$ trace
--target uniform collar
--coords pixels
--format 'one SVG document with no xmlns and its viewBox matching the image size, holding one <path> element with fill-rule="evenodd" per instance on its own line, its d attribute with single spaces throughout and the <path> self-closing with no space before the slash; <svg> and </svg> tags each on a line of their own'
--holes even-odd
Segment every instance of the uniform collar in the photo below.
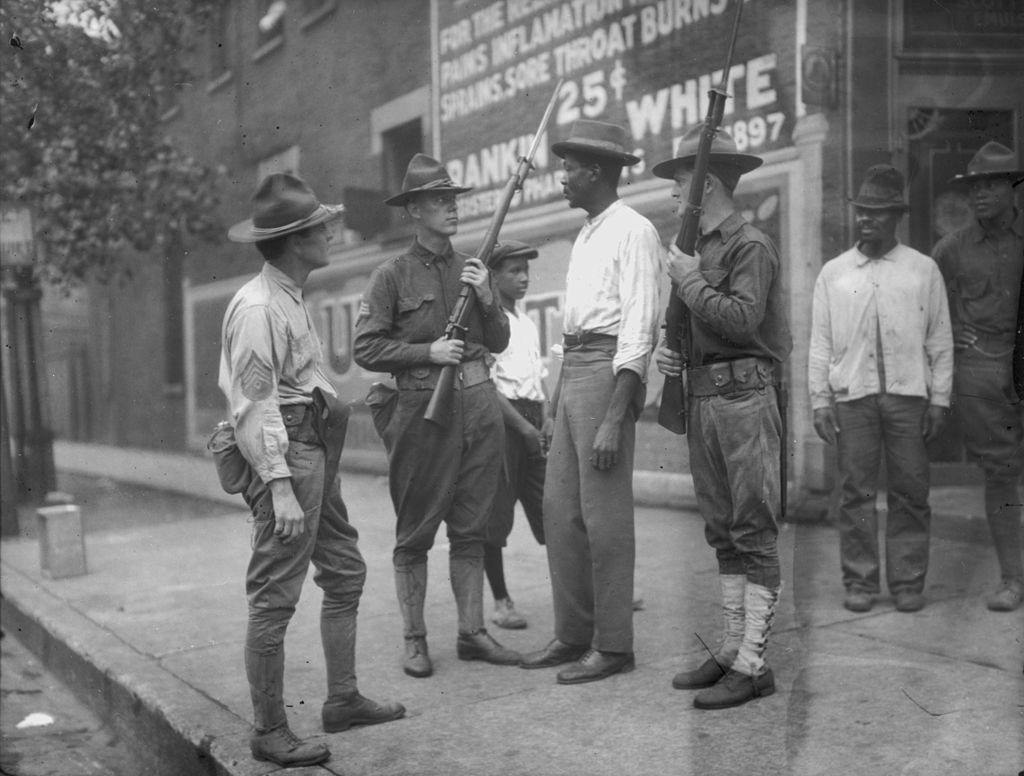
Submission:
<svg viewBox="0 0 1024 776">
<path fill-rule="evenodd" d="M 261 274 L 269 281 L 280 287 L 294 299 L 301 303 L 302 301 L 302 288 L 294 280 L 281 270 L 269 262 L 264 262 Z"/>
<path fill-rule="evenodd" d="M 1013 216 L 1004 229 L 1013 233 L 1020 238 L 1024 238 L 1024 212 L 1014 209 Z M 973 243 L 981 243 L 991 232 L 982 228 L 977 219 L 973 219 L 968 231 L 968 236 Z"/>
<path fill-rule="evenodd" d="M 431 251 L 420 243 L 418 239 L 414 239 L 409 255 L 415 258 L 428 267 L 432 264 L 440 261 L 447 264 L 455 253 L 450 241 L 445 251 L 441 254 L 436 254 Z"/>
<path fill-rule="evenodd" d="M 723 243 L 730 238 L 746 223 L 737 211 L 733 211 L 717 225 L 708 231 L 704 236 L 709 236 L 717 231 L 720 233 Z"/>
</svg>

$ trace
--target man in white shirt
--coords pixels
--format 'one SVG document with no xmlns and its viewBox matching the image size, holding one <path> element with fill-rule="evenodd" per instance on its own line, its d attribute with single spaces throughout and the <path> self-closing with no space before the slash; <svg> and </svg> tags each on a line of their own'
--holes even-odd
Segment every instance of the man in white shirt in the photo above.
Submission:
<svg viewBox="0 0 1024 776">
<path fill-rule="evenodd" d="M 522 668 L 537 668 L 572 663 L 557 674 L 559 684 L 574 684 L 598 680 L 634 667 L 632 615 L 635 542 L 632 476 L 636 419 L 644 404 L 644 381 L 657 336 L 660 311 L 659 286 L 665 252 L 653 224 L 619 199 L 617 189 L 622 167 L 640 161 L 626 148 L 626 133 L 620 126 L 582 119 L 574 124 L 569 139 L 552 144 L 552 152 L 563 159 L 563 190 L 570 207 L 586 210 L 587 218 L 573 246 L 567 274 L 563 324 L 563 365 L 553 409 L 555 421 L 546 474 L 544 521 L 555 614 L 555 637 L 545 648 L 523 657 Z"/>
<path fill-rule="evenodd" d="M 928 563 L 930 512 L 928 503 L 929 466 L 925 444 L 939 432 L 949 402 L 952 382 L 953 345 L 945 286 L 934 260 L 900 243 L 894 232 L 908 207 L 903 198 L 903 174 L 887 164 L 869 168 L 854 205 L 858 244 L 824 265 L 815 284 L 809 362 L 809 385 L 815 430 L 827 444 L 838 444 L 841 491 L 839 509 L 840 550 L 846 609 L 860 613 L 870 610 L 880 589 L 876 497 L 881 446 L 885 449 L 887 485 L 886 562 L 887 583 L 898 611 L 916 612 L 926 604 L 922 594 Z"/>
<path fill-rule="evenodd" d="M 529 261 L 539 256 L 536 249 L 522 242 L 510 240 L 495 247 L 491 262 L 495 289 L 510 326 L 509 347 L 493 356 L 492 375 L 505 425 L 505 472 L 495 496 L 484 545 L 484 567 L 495 601 L 494 624 L 507 629 L 525 629 L 529 623 L 516 609 L 508 592 L 504 571 L 502 550 L 512 529 L 516 502 L 521 503 L 532 533 L 539 544 L 545 544 L 543 521 L 543 501 L 546 461 L 546 424 L 550 435 L 544 383 L 547 371 L 541 359 L 539 335 L 536 324 L 525 312 L 517 308 L 517 301 L 523 299 L 529 287 Z"/>
</svg>

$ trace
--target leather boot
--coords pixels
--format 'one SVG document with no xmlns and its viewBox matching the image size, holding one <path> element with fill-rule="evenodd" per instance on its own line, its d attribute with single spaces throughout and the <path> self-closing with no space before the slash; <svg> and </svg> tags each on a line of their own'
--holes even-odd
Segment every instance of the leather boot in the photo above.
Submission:
<svg viewBox="0 0 1024 776">
<path fill-rule="evenodd" d="M 328 699 L 350 696 L 358 691 L 354 667 L 357 624 L 355 612 L 333 613 L 329 616 L 322 611 L 320 623 L 322 645 L 325 658 Z"/>
<path fill-rule="evenodd" d="M 283 695 L 284 655 L 283 646 L 271 654 L 264 654 L 247 647 L 245 651 L 245 665 L 254 715 L 254 724 L 257 734 L 263 734 L 287 725 Z"/>
<path fill-rule="evenodd" d="M 521 659 L 519 653 L 505 648 L 489 635 L 484 627 L 483 595 L 484 570 L 482 557 L 450 557 L 450 577 L 458 612 L 458 623 L 457 656 L 462 660 L 480 660 L 498 665 L 518 665 Z"/>
<path fill-rule="evenodd" d="M 407 675 L 417 678 L 429 677 L 433 672 L 426 641 L 426 628 L 424 618 L 424 607 L 427 579 L 427 565 L 426 562 L 395 567 L 395 579 L 397 596 L 404 626 L 405 652 L 403 670 Z"/>
<path fill-rule="evenodd" d="M 746 575 L 720 574 L 719 579 L 722 600 L 723 636 L 721 645 L 716 652 L 695 669 L 679 672 L 672 680 L 673 687 L 681 690 L 699 689 L 710 687 L 724 677 L 734 661 L 743 639 L 745 624 L 744 599 L 746 583 Z"/>
<path fill-rule="evenodd" d="M 379 724 L 399 719 L 404 716 L 405 710 L 404 706 L 398 703 L 378 703 L 356 692 L 346 697 L 331 697 L 324 704 L 322 710 L 322 722 L 325 732 L 332 733 L 344 731 L 354 726 Z"/>
<path fill-rule="evenodd" d="M 286 724 L 269 732 L 255 734 L 250 741 L 251 752 L 255 760 L 272 762 L 283 767 L 296 767 L 316 765 L 324 762 L 330 758 L 330 752 L 327 746 L 321 743 L 306 742 L 298 738 Z"/>
<path fill-rule="evenodd" d="M 463 634 L 473 634 L 484 628 L 483 595 L 484 570 L 482 557 L 450 557 L 449 563 L 451 584 L 456 601 L 458 616 L 458 633 Z"/>
<path fill-rule="evenodd" d="M 379 703 L 366 698 L 358 692 L 354 669 L 356 634 L 356 612 L 331 613 L 329 617 L 321 613 L 321 634 L 326 666 L 328 697 L 322 708 L 322 720 L 324 731 L 330 733 L 343 731 L 357 725 L 371 725 L 398 719 L 404 715 L 405 709 L 400 703 Z"/>
<path fill-rule="evenodd" d="M 283 700 L 283 686 L 284 656 L 283 647 L 270 654 L 265 654 L 247 647 L 245 651 L 245 663 L 253 707 L 255 732 L 250 741 L 250 749 L 254 758 L 261 761 L 269 761 L 285 767 L 313 765 L 326 761 L 330 756 L 329 749 L 324 744 L 304 742 L 288 728 Z"/>
</svg>

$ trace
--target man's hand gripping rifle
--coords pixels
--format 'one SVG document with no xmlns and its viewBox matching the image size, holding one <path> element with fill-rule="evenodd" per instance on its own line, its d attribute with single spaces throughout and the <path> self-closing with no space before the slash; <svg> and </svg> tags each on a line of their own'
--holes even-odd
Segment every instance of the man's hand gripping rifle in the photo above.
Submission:
<svg viewBox="0 0 1024 776">
<path fill-rule="evenodd" d="M 559 80 L 550 99 L 526 156 L 520 158 L 516 168 L 506 184 L 480 248 L 476 255 L 485 266 L 490 267 L 494 247 L 515 193 L 520 189 L 533 166 L 532 162 L 554 109 L 563 81 Z M 425 420 L 442 425 L 447 423 L 452 413 L 452 402 L 458 365 L 444 365 L 424 415 Z M 445 339 L 464 339 L 467 332 L 468 318 L 475 300 L 475 294 L 469 285 L 463 284 L 445 330 Z"/>
<path fill-rule="evenodd" d="M 726 60 L 719 85 L 708 92 L 709 104 L 697 152 L 684 215 L 675 243 L 683 253 L 694 255 L 711 147 L 722 121 L 727 94 L 726 90 L 741 18 L 743 0 L 737 0 L 733 29 Z M 676 434 L 686 434 L 688 408 L 686 377 L 691 351 L 689 314 L 680 297 L 678 285 L 673 281 L 665 319 L 665 333 L 667 347 L 682 356 L 682 371 L 679 377 L 666 377 L 664 381 L 658 419 L 660 425 Z"/>
</svg>

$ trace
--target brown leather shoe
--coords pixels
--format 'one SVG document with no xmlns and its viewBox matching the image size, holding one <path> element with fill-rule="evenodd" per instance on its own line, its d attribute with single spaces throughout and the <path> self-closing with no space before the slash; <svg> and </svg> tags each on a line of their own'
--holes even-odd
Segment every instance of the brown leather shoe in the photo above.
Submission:
<svg viewBox="0 0 1024 776">
<path fill-rule="evenodd" d="M 519 667 L 526 669 L 531 669 L 551 667 L 579 660 L 587 651 L 589 647 L 585 645 L 581 646 L 566 644 L 554 638 L 545 648 L 524 655 Z"/>
<path fill-rule="evenodd" d="M 431 676 L 433 671 L 425 637 L 420 637 L 405 638 L 405 658 L 403 664 L 403 669 L 406 674 L 415 678 L 425 678 Z"/>
<path fill-rule="evenodd" d="M 366 698 L 357 692 L 345 698 L 329 699 L 324 703 L 322 710 L 322 720 L 324 732 L 333 733 L 348 730 L 351 726 L 364 725 L 372 725 L 397 720 L 405 715 L 405 707 L 398 703 L 388 703 L 382 704 Z"/>
<path fill-rule="evenodd" d="M 672 681 L 672 686 L 676 689 L 684 690 L 701 689 L 712 686 L 725 676 L 731 664 L 721 664 L 714 658 L 709 657 L 702 665 L 695 669 L 676 674 Z"/>
<path fill-rule="evenodd" d="M 635 667 L 634 653 L 613 653 L 590 649 L 581 659 L 559 672 L 556 677 L 559 684 L 576 684 L 600 680 L 617 673 L 631 672 Z"/>
<path fill-rule="evenodd" d="M 697 709 L 712 710 L 729 708 L 741 705 L 756 698 L 771 695 L 775 690 L 773 672 L 769 669 L 757 676 L 750 676 L 730 669 L 724 678 L 711 687 L 697 694 L 694 699 L 693 704 Z"/>
<path fill-rule="evenodd" d="M 505 648 L 487 633 L 486 629 L 482 628 L 472 634 L 459 633 L 456 646 L 458 658 L 462 660 L 480 660 L 497 665 L 518 665 L 521 660 L 521 655 L 513 650 Z"/>
<path fill-rule="evenodd" d="M 330 751 L 325 744 L 306 742 L 298 738 L 286 724 L 266 733 L 254 735 L 250 740 L 251 753 L 256 760 L 273 762 L 284 767 L 294 767 L 314 765 L 327 761 L 330 757 Z"/>
</svg>

